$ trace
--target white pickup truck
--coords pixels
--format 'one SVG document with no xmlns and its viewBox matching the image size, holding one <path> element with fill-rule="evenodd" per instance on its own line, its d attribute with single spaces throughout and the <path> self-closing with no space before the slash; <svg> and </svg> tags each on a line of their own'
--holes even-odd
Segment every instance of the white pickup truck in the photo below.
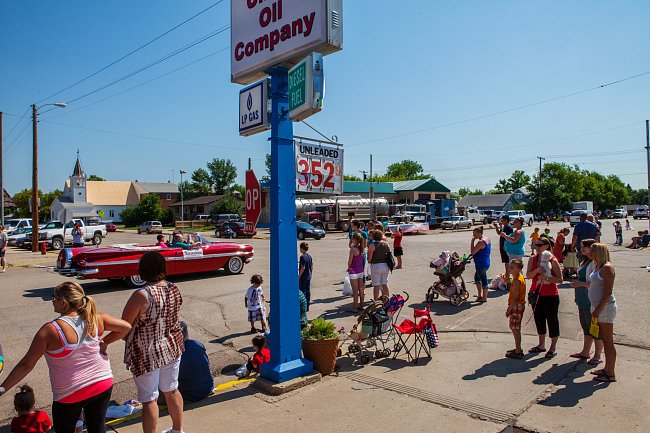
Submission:
<svg viewBox="0 0 650 433">
<path fill-rule="evenodd" d="M 78 224 L 84 236 L 84 242 L 91 241 L 93 245 L 100 245 L 103 239 L 107 234 L 106 227 L 104 224 L 92 225 L 86 225 L 82 219 L 73 219 L 60 228 L 47 229 L 47 225 L 43 230 L 39 230 L 39 241 L 48 243 L 53 249 L 58 250 L 63 249 L 66 244 L 72 244 L 73 239 L 72 232 L 75 224 Z"/>
<path fill-rule="evenodd" d="M 517 218 L 521 217 L 528 226 L 532 226 L 532 225 L 534 221 L 534 216 L 531 214 L 524 213 L 526 212 L 522 210 L 512 210 L 507 212 L 507 214 L 511 223 Z"/>
</svg>

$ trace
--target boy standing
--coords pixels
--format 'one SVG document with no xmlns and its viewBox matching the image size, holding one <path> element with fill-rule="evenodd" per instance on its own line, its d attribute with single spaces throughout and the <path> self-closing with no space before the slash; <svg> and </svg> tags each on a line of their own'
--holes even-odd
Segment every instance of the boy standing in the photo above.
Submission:
<svg viewBox="0 0 650 433">
<path fill-rule="evenodd" d="M 256 334 L 257 330 L 254 325 L 256 321 L 260 321 L 263 333 L 266 329 L 266 324 L 264 316 L 264 310 L 263 305 L 265 300 L 261 286 L 263 279 L 261 275 L 256 274 L 251 277 L 251 285 L 247 290 L 245 295 L 244 304 L 248 311 L 248 320 L 251 325 L 251 332 Z"/>
<path fill-rule="evenodd" d="M 307 302 L 307 311 L 309 311 L 310 297 L 310 285 L 312 276 L 313 266 L 312 256 L 308 252 L 309 246 L 307 242 L 302 242 L 300 245 L 300 253 L 301 253 L 299 265 L 299 288 L 305 297 Z"/>
<path fill-rule="evenodd" d="M 521 345 L 521 323 L 525 309 L 526 287 L 524 276 L 522 275 L 523 263 L 521 259 L 513 259 L 510 263 L 510 269 L 512 276 L 512 282 L 510 286 L 508 301 L 508 307 L 506 311 L 505 316 L 509 318 L 509 326 L 512 332 L 515 342 L 515 349 L 507 351 L 505 357 L 516 359 L 521 359 L 524 355 Z"/>
<path fill-rule="evenodd" d="M 8 242 L 8 237 L 4 230 L 4 226 L 0 224 L 0 272 L 4 273 L 6 270 L 6 259 L 5 257 L 6 253 L 6 249 Z"/>
</svg>

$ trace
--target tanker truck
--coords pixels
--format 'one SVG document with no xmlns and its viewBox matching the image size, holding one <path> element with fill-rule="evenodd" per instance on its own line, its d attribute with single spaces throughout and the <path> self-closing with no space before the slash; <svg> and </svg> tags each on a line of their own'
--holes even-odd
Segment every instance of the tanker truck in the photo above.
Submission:
<svg viewBox="0 0 650 433">
<path fill-rule="evenodd" d="M 326 230 L 335 230 L 348 231 L 349 227 L 349 220 L 353 219 L 357 219 L 363 222 L 369 221 L 372 217 L 374 206 L 374 211 L 375 219 L 384 216 L 388 216 L 388 201 L 384 198 L 378 198 L 370 199 L 359 196 L 335 196 L 335 197 L 316 199 L 310 199 L 300 198 L 296 199 L 297 218 L 314 226 Z"/>
</svg>

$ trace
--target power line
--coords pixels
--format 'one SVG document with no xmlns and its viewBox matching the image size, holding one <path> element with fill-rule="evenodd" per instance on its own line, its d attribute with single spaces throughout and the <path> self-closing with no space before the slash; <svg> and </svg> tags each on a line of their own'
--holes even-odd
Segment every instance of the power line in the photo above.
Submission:
<svg viewBox="0 0 650 433">
<path fill-rule="evenodd" d="M 38 103 L 42 102 L 55 96 L 80 84 L 93 77 L 114 65 L 146 47 L 189 22 L 216 6 L 225 0 L 219 0 L 211 5 L 175 26 L 142 45 L 116 60 L 101 68 L 95 72 L 76 82 L 68 86 L 37 102 Z"/>
<path fill-rule="evenodd" d="M 230 24 L 208 34 L 207 34 L 187 45 L 154 61 L 127 74 L 111 82 L 96 89 L 86 93 L 67 102 L 69 104 L 73 103 L 114 85 L 137 74 L 146 70 L 185 51 L 222 33 L 230 28 Z M 44 114 L 56 108 L 51 108 L 40 114 Z"/>
<path fill-rule="evenodd" d="M 129 88 L 106 97 L 71 110 L 66 110 L 59 112 L 61 113 L 50 117 L 47 119 L 53 119 L 57 117 L 71 113 L 108 100 L 150 83 L 195 64 L 222 52 L 229 50 L 230 46 L 225 48 L 220 49 L 198 59 L 160 75 Z"/>
<path fill-rule="evenodd" d="M 430 131 L 456 125 L 482 119 L 510 112 L 532 107 L 538 105 L 566 98 L 601 89 L 650 74 L 650 70 L 638 74 L 620 79 L 597 86 L 566 94 L 542 100 L 527 104 L 521 105 L 498 111 L 465 119 L 418 130 L 408 132 L 380 138 L 365 141 L 352 144 L 347 146 L 348 148 L 354 146 L 387 140 Z"/>
<path fill-rule="evenodd" d="M 240 146 L 222 146 L 179 140 L 175 140 L 160 138 L 146 136 L 126 133 L 101 129 L 85 127 L 81 126 L 62 123 L 49 120 L 42 120 L 45 122 L 57 125 L 90 131 L 122 136 L 143 139 L 152 141 L 165 142 L 175 144 L 181 144 L 212 148 L 221 148 L 231 150 L 244 150 L 248 152 L 252 152 L 267 153 L 267 151 L 257 149 L 243 148 Z"/>
<path fill-rule="evenodd" d="M 12 151 L 16 149 L 16 145 L 19 141 L 20 139 L 27 130 L 29 130 L 30 122 L 26 122 L 20 132 L 10 144 L 8 144 L 5 150 L 5 158 L 9 157 Z"/>
<path fill-rule="evenodd" d="M 28 106 L 24 113 L 20 116 L 20 118 L 14 125 L 4 138 L 5 141 L 8 140 L 14 131 L 27 114 L 29 111 L 31 107 Z M 17 115 L 8 113 L 3 113 L 6 115 L 14 117 L 18 117 Z"/>
</svg>

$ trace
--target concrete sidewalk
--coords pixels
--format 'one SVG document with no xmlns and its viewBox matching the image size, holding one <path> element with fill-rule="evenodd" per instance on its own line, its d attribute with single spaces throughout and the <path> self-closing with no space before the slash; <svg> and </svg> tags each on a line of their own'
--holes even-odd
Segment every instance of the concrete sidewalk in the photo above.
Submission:
<svg viewBox="0 0 650 433">
<path fill-rule="evenodd" d="M 434 349 L 431 360 L 422 357 L 417 366 L 402 359 L 382 359 L 365 366 L 358 365 L 353 358 L 343 357 L 338 360 L 338 372 L 319 383 L 278 397 L 267 395 L 246 383 L 218 394 L 199 404 L 186 407 L 184 428 L 187 433 L 210 433 L 218 431 L 259 432 L 315 431 L 319 432 L 384 431 L 495 432 L 512 431 L 513 427 L 536 432 L 578 432 L 645 431 L 650 422 L 650 392 L 647 388 L 650 367 L 645 350 L 618 345 L 617 383 L 604 384 L 593 381 L 586 364 L 567 357 L 576 347 L 576 341 L 562 340 L 558 346 L 558 357 L 546 360 L 542 355 L 528 355 L 521 361 L 502 357 L 512 345 L 511 335 L 496 333 L 448 332 L 441 334 L 440 347 Z M 133 433 L 142 430 L 138 423 L 117 428 L 118 432 Z M 162 417 L 159 426 L 160 431 L 170 425 L 169 417 Z M 524 336 L 526 347 L 534 346 L 536 339 Z"/>
</svg>

